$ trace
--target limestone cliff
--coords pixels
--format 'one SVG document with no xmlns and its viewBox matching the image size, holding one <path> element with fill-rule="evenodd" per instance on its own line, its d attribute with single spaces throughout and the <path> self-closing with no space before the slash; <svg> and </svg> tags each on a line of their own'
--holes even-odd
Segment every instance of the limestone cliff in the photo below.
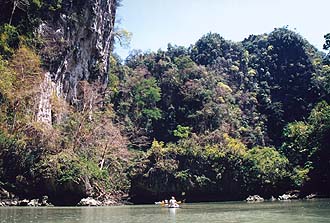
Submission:
<svg viewBox="0 0 330 223">
<path fill-rule="evenodd" d="M 117 201 L 124 195 L 120 188 L 127 188 L 126 174 L 119 173 L 117 165 L 125 167 L 123 163 L 128 162 L 125 139 L 116 125 L 112 123 L 113 117 L 110 110 L 102 109 L 102 97 L 108 82 L 109 67 L 109 59 L 113 42 L 115 13 L 119 0 L 23 0 L 24 7 L 16 7 L 17 1 L 1 1 L 6 15 L 13 15 L 8 24 L 9 17 L 0 14 L 0 32 L 1 36 L 0 47 L 0 69 L 6 76 L 5 82 L 0 82 L 0 115 L 3 122 L 0 129 L 0 201 L 4 192 L 5 198 L 12 197 L 7 191 L 19 198 L 26 199 L 42 198 L 46 194 L 54 205 L 76 205 L 83 197 L 93 197 L 103 201 Z"/>
<path fill-rule="evenodd" d="M 78 98 L 79 94 L 78 82 L 84 80 L 91 82 L 97 82 L 100 87 L 100 93 L 104 90 L 108 80 L 109 64 L 109 59 L 111 48 L 113 44 L 113 35 L 114 23 L 117 3 L 117 0 L 63 0 L 59 11 L 41 23 L 37 31 L 38 36 L 42 39 L 44 44 L 42 49 L 41 54 L 54 86 L 56 94 L 63 97 L 70 103 L 79 106 L 80 102 Z M 50 117 L 49 100 L 47 101 L 48 96 L 41 95 L 42 100 L 39 109 L 37 119 L 47 122 L 48 118 L 44 119 L 41 117 Z M 48 90 L 44 93 L 49 95 Z"/>
</svg>

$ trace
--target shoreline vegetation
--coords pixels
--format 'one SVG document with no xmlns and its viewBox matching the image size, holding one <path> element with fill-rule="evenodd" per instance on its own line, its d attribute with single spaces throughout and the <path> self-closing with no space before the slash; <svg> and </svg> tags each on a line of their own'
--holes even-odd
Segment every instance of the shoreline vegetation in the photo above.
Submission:
<svg viewBox="0 0 330 223">
<path fill-rule="evenodd" d="M 154 52 L 133 51 L 124 61 L 111 51 L 115 41 L 124 41 L 130 34 L 114 29 L 115 13 L 121 1 L 113 0 L 104 1 L 107 7 L 101 7 L 96 0 L 10 0 L 3 3 L 4 13 L 0 15 L 0 199 L 2 203 L 37 206 L 82 204 L 94 206 L 127 203 L 142 204 L 155 202 L 171 196 L 190 202 L 241 200 L 249 198 L 254 201 L 281 197 L 285 199 L 310 197 L 320 195 L 330 198 L 330 59 L 329 54 L 318 50 L 299 34 L 285 27 L 275 29 L 270 33 L 251 35 L 239 42 L 233 42 L 216 33 L 207 33 L 189 47 L 185 47 L 168 44 L 167 49 Z M 330 49 L 330 33 L 325 38 L 324 50 Z"/>
</svg>

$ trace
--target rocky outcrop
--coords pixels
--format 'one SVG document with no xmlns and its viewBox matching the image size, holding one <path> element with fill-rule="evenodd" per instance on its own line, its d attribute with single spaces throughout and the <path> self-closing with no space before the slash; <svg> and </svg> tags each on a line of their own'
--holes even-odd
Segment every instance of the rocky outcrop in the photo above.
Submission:
<svg viewBox="0 0 330 223">
<path fill-rule="evenodd" d="M 299 198 L 299 194 L 291 193 L 293 194 L 287 193 L 289 194 L 284 194 L 278 197 L 280 198 L 277 199 L 282 200 L 291 200 L 298 199 Z"/>
<path fill-rule="evenodd" d="M 26 199 L 20 199 L 16 198 L 10 199 L 0 199 L 0 207 L 13 206 L 28 206 L 33 207 L 48 206 L 52 206 L 52 204 L 48 202 L 48 196 L 43 196 L 42 198 L 38 199 L 30 199 L 32 200 Z"/>
<path fill-rule="evenodd" d="M 46 73 L 45 74 L 44 79 L 40 86 L 41 91 L 40 92 L 40 97 L 36 118 L 38 123 L 39 122 L 46 123 L 50 125 L 52 124 L 52 120 L 51 105 L 50 100 L 51 102 L 51 97 L 53 86 L 49 72 L 48 72 Z"/>
<path fill-rule="evenodd" d="M 61 8 L 53 17 L 47 19 L 41 23 L 37 31 L 38 36 L 42 39 L 44 44 L 41 53 L 44 64 L 49 73 L 46 78 L 50 77 L 54 85 L 54 91 L 57 95 L 62 97 L 72 104 L 80 106 L 78 82 L 84 80 L 91 82 L 97 82 L 99 87 L 99 93 L 103 91 L 108 81 L 109 63 L 110 54 L 113 43 L 113 33 L 117 0 L 63 0 Z M 41 100 L 37 117 L 38 121 L 49 123 L 51 115 L 49 91 L 46 85 L 40 87 L 46 89 L 41 96 Z"/>
<path fill-rule="evenodd" d="M 246 197 L 246 201 L 249 202 L 263 202 L 264 200 L 264 198 L 260 197 L 262 196 L 256 195 L 252 195 L 254 196 L 250 195 L 247 199 Z"/>
<path fill-rule="evenodd" d="M 78 206 L 101 206 L 102 204 L 102 202 L 96 200 L 90 197 L 86 198 L 81 199 L 81 200 L 78 204 Z"/>
<path fill-rule="evenodd" d="M 307 199 L 313 199 L 318 198 L 318 194 L 314 193 L 308 195 L 304 198 Z"/>
<path fill-rule="evenodd" d="M 81 206 L 112 206 L 124 204 L 121 202 L 119 202 L 112 199 L 110 199 L 102 201 L 97 200 L 91 197 L 87 197 L 89 198 L 84 198 L 76 205 Z"/>
</svg>

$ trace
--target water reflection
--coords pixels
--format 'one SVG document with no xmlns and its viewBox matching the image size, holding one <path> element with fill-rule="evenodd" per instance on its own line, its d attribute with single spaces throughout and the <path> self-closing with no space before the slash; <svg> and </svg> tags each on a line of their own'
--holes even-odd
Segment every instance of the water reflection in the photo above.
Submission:
<svg viewBox="0 0 330 223">
<path fill-rule="evenodd" d="M 192 223 L 199 222 L 229 222 L 252 223 L 268 223 L 266 222 L 287 223 L 295 222 L 304 223 L 318 223 L 329 222 L 330 216 L 330 200 L 317 200 L 315 201 L 274 202 L 267 202 L 255 204 L 248 204 L 244 202 L 218 203 L 184 204 L 184 207 L 178 209 L 174 208 L 165 208 L 154 205 L 126 206 L 118 207 L 80 208 L 61 208 L 57 207 L 49 208 L 0 208 L 0 223 L 9 223 L 13 222 L 26 223 L 79 223 L 139 223 L 154 222 L 158 223 L 167 222 L 187 222 Z"/>
<path fill-rule="evenodd" d="M 170 221 L 172 222 L 176 222 L 176 214 L 177 208 L 168 208 L 169 215 L 170 217 Z"/>
</svg>

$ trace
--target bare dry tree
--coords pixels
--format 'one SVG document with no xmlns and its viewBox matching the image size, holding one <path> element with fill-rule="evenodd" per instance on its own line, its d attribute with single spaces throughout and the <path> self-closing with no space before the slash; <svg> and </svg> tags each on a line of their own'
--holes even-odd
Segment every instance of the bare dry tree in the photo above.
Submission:
<svg viewBox="0 0 330 223">
<path fill-rule="evenodd" d="M 9 22 L 9 25 L 11 25 L 13 17 L 14 14 L 17 8 L 23 11 L 26 11 L 30 4 L 28 0 L 9 0 L 13 5 L 13 6 Z"/>
<path fill-rule="evenodd" d="M 16 121 L 16 116 L 19 115 L 21 116 L 21 120 L 31 121 L 34 116 L 36 109 L 40 89 L 39 87 L 42 80 L 42 75 L 41 62 L 39 57 L 30 49 L 22 45 L 13 56 L 11 60 L 9 65 L 12 71 L 15 80 L 11 94 L 9 97 L 12 108 L 14 112 L 14 118 L 12 124 L 12 129 L 14 132 Z"/>
</svg>

